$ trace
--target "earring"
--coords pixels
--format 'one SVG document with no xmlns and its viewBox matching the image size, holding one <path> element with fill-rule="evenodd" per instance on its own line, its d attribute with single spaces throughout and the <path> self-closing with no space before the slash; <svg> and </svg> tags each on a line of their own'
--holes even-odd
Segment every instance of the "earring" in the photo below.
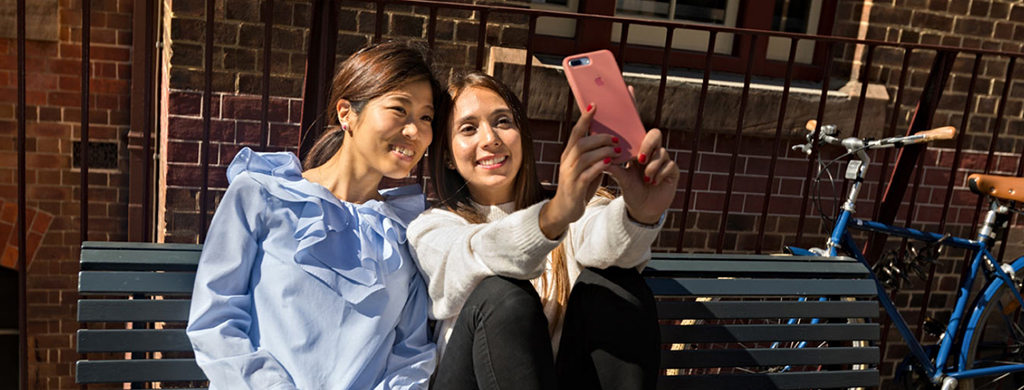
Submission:
<svg viewBox="0 0 1024 390">
<path fill-rule="evenodd" d="M 341 123 L 341 129 L 346 132 L 348 132 L 349 131 L 349 127 L 347 123 L 346 122 L 342 122 L 344 123 Z"/>
<path fill-rule="evenodd" d="M 446 159 L 446 168 L 450 170 L 456 170 L 456 167 L 450 159 Z"/>
</svg>

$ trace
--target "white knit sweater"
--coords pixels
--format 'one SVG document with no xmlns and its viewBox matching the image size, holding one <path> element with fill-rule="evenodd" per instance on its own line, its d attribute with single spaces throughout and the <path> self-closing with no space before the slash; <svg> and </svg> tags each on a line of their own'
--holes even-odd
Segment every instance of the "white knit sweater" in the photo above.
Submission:
<svg viewBox="0 0 1024 390">
<path fill-rule="evenodd" d="M 526 280 L 532 280 L 550 271 L 549 253 L 564 239 L 568 239 L 566 254 L 570 283 L 574 284 L 583 267 L 603 269 L 612 266 L 641 269 L 651 258 L 650 247 L 660 231 L 662 223 L 652 227 L 640 225 L 628 219 L 625 204 L 621 197 L 611 200 L 596 196 L 588 205 L 584 215 L 569 227 L 568 234 L 555 240 L 546 239 L 539 226 L 539 212 L 547 200 L 514 213 L 512 202 L 494 206 L 476 205 L 489 223 L 472 224 L 457 214 L 437 208 L 427 210 L 409 225 L 407 234 L 413 255 L 427 283 L 431 303 L 430 316 L 440 322 L 436 331 L 439 359 L 443 353 L 452 329 L 465 302 L 478 283 L 487 277 L 497 275 Z M 554 318 L 557 314 L 555 300 L 549 299 L 544 310 L 549 322 L 554 321 L 558 324 L 552 335 L 552 344 L 556 355 L 561 333 L 561 318 Z"/>
</svg>

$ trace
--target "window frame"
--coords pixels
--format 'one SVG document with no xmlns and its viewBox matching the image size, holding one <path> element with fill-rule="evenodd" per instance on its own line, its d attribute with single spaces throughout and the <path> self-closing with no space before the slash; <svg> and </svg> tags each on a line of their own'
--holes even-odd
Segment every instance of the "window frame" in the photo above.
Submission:
<svg viewBox="0 0 1024 390">
<path fill-rule="evenodd" d="M 620 52 L 620 43 L 612 40 L 611 34 L 613 22 L 601 20 L 581 20 L 576 22 L 575 35 L 578 39 L 547 35 L 539 30 L 532 43 L 537 53 L 566 56 L 578 53 L 604 49 L 610 50 L 618 56 Z M 737 28 L 771 30 L 775 1 L 757 0 L 740 0 Z M 712 63 L 712 71 L 742 74 L 746 72 L 752 37 L 746 35 L 733 38 L 731 53 L 715 53 Z M 771 60 L 768 56 L 769 39 L 761 35 L 757 40 L 752 65 L 752 74 L 756 76 L 784 78 L 786 74 L 787 61 Z M 794 64 L 793 79 L 818 82 L 823 79 L 827 54 L 825 45 L 815 44 L 810 64 L 798 62 Z M 624 58 L 628 58 L 630 63 L 636 63 L 660 66 L 665 58 L 664 47 L 644 46 L 630 44 L 625 47 Z M 675 48 L 668 55 L 668 67 L 700 69 L 704 67 L 706 50 L 696 51 Z M 822 0 L 815 35 L 830 36 L 835 22 L 835 14 L 838 0 Z M 614 16 L 616 9 L 616 0 L 575 0 L 578 5 L 577 13 Z"/>
</svg>

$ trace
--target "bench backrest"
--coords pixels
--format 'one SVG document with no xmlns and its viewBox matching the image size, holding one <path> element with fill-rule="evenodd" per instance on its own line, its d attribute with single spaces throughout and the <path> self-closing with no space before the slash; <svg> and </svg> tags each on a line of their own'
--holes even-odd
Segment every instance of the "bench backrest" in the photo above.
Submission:
<svg viewBox="0 0 1024 390">
<path fill-rule="evenodd" d="M 863 320 L 878 317 L 877 289 L 865 266 L 849 258 L 799 257 L 756 255 L 657 254 L 643 273 L 658 299 L 658 310 L 662 323 L 662 342 L 667 345 L 662 356 L 662 366 L 669 374 L 659 379 L 659 389 L 701 388 L 728 389 L 789 389 L 875 387 L 879 385 L 879 350 L 872 342 L 879 340 L 879 325 Z"/>
<path fill-rule="evenodd" d="M 659 380 L 659 389 L 700 388 L 731 389 L 786 389 L 866 387 L 877 386 L 879 350 L 870 343 L 879 339 L 879 325 L 860 320 L 879 316 L 877 301 L 869 300 L 877 293 L 865 267 L 849 258 L 787 257 L 732 255 L 657 254 L 643 273 L 659 301 L 658 306 L 664 350 L 661 364 L 668 374 Z M 180 388 L 200 388 L 206 386 L 205 377 L 193 360 L 191 346 L 184 331 L 201 245 L 85 242 L 82 249 L 78 314 L 84 329 L 78 331 L 78 352 L 104 359 L 77 361 L 77 383 L 174 382 Z M 813 342 L 799 349 L 792 344 L 799 340 Z M 97 329 L 101 322 L 118 329 Z M 787 324 L 788 319 L 799 319 L 798 323 Z"/>
<path fill-rule="evenodd" d="M 79 282 L 78 320 L 84 325 L 77 335 L 77 352 L 105 358 L 100 360 L 79 360 L 76 365 L 76 382 L 81 383 L 166 382 L 198 382 L 190 384 L 199 388 L 205 387 L 205 376 L 194 360 L 191 346 L 184 329 L 187 320 L 195 273 L 201 249 L 201 245 L 101 242 L 85 242 L 82 249 Z M 104 326 L 112 329 L 96 329 Z"/>
</svg>

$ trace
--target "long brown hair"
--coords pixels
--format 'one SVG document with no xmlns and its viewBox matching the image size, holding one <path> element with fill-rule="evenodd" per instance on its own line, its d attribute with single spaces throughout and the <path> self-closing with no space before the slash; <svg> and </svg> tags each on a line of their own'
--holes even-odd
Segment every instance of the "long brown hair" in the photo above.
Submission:
<svg viewBox="0 0 1024 390">
<path fill-rule="evenodd" d="M 453 78 L 449 84 L 450 101 L 454 103 L 462 93 L 471 88 L 483 88 L 497 93 L 510 108 L 516 126 L 520 133 L 522 159 L 522 164 L 516 174 L 512 188 L 516 189 L 513 200 L 514 210 L 521 210 L 549 198 L 551 194 L 544 189 L 538 178 L 533 150 L 533 136 L 521 102 L 505 84 L 482 72 L 473 72 Z M 451 123 L 446 123 L 444 132 L 431 143 L 429 153 L 431 177 L 439 200 L 439 205 L 461 216 L 471 223 L 487 223 L 484 216 L 473 204 L 465 180 L 456 170 L 446 168 L 451 157 Z M 545 273 L 535 281 L 545 293 L 540 297 L 545 305 L 552 294 L 558 305 L 558 319 L 564 311 L 568 300 L 570 287 L 567 268 L 566 245 L 564 241 L 550 253 L 552 272 L 552 278 Z M 552 331 L 557 327 L 557 322 L 551 322 L 548 330 Z"/>
<path fill-rule="evenodd" d="M 345 99 L 351 102 L 351 109 L 358 114 L 364 109 L 368 101 L 411 83 L 424 80 L 430 83 L 433 95 L 433 103 L 436 113 L 447 112 L 447 95 L 432 72 L 429 55 L 426 50 L 418 45 L 405 42 L 393 41 L 368 46 L 355 53 L 343 62 L 332 80 L 329 104 L 325 114 L 328 119 L 329 126 L 312 147 L 303 162 L 303 169 L 310 169 L 324 164 L 336 153 L 343 143 L 345 132 L 341 129 L 336 109 L 339 100 Z M 436 115 L 431 128 L 438 129 L 445 125 L 443 121 L 444 115 Z"/>
</svg>

